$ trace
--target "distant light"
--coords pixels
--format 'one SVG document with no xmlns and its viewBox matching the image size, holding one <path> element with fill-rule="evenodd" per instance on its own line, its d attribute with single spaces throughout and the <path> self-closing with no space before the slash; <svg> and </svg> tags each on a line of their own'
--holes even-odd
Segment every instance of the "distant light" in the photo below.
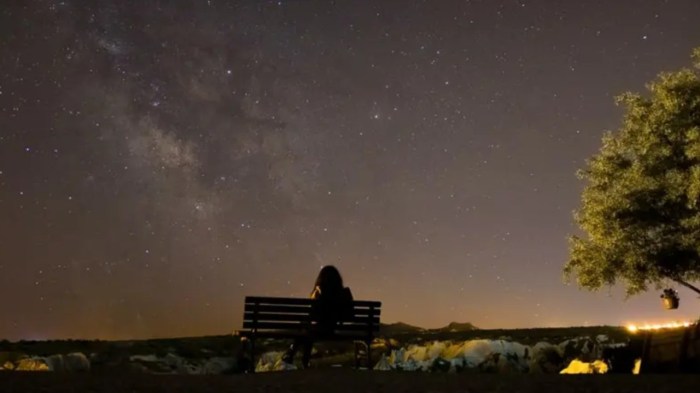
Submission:
<svg viewBox="0 0 700 393">
<path fill-rule="evenodd" d="M 660 330 L 664 329 L 668 329 L 685 328 L 693 325 L 693 322 L 671 322 L 659 324 L 648 324 L 639 325 L 631 324 L 627 325 L 626 329 L 632 333 L 634 333 L 641 331 Z"/>
</svg>

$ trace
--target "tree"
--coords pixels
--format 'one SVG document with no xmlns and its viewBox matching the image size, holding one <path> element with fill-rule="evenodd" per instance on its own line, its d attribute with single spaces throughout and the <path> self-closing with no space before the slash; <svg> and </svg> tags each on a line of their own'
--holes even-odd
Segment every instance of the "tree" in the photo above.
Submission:
<svg viewBox="0 0 700 393">
<path fill-rule="evenodd" d="M 700 289 L 691 283 L 700 279 L 700 74 L 700 48 L 695 48 L 692 56 L 696 70 L 686 68 L 675 72 L 661 73 L 655 81 L 647 85 L 648 97 L 627 92 L 617 98 L 617 103 L 624 106 L 623 124 L 617 132 L 604 134 L 600 151 L 587 161 L 586 167 L 578 175 L 587 182 L 582 194 L 582 206 L 575 214 L 576 220 L 586 237 L 570 236 L 570 258 L 564 268 L 565 277 L 570 280 L 575 277 L 577 284 L 584 289 L 595 290 L 618 283 L 623 283 L 629 296 L 646 290 L 652 284 L 658 287 L 671 280 L 700 294 Z"/>
</svg>

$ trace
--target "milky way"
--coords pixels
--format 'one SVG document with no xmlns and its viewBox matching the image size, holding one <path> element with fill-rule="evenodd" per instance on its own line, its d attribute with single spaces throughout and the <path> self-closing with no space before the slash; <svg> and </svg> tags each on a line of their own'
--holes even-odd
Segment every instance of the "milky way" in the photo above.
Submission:
<svg viewBox="0 0 700 393">
<path fill-rule="evenodd" d="M 576 232 L 571 212 L 578 207 L 583 185 L 574 174 L 598 148 L 603 131 L 617 128 L 621 114 L 612 97 L 626 90 L 640 91 L 659 72 L 689 65 L 691 48 L 700 45 L 700 1 L 556 1 L 317 1 L 213 1 L 125 1 L 53 1 L 13 2 L 0 6 L 0 296 L 0 338 L 115 338 L 217 334 L 239 329 L 244 295 L 307 296 L 320 265 L 336 264 L 357 298 L 383 301 L 383 319 L 436 328 L 456 319 L 489 328 L 620 323 L 697 316 L 697 306 L 690 301 L 675 314 L 663 313 L 655 292 L 626 301 L 618 289 L 592 295 L 562 282 L 561 269 L 567 258 L 567 235 Z"/>
</svg>

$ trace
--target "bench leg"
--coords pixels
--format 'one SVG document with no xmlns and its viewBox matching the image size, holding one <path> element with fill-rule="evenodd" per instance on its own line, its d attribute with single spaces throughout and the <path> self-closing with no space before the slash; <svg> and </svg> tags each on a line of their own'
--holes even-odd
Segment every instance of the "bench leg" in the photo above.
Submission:
<svg viewBox="0 0 700 393">
<path fill-rule="evenodd" d="M 360 341 L 354 341 L 354 351 L 355 369 L 359 369 L 361 361 L 360 362 L 361 355 L 362 357 L 362 352 L 364 349 L 363 347 L 364 343 Z"/>
<path fill-rule="evenodd" d="M 253 373 L 254 373 L 255 369 L 255 339 L 251 337 L 250 341 L 250 363 L 248 372 Z"/>
<path fill-rule="evenodd" d="M 369 340 L 365 342 L 367 354 L 367 369 L 370 370 L 372 366 L 371 359 L 371 340 Z"/>
<path fill-rule="evenodd" d="M 357 369 L 361 367 L 362 363 L 364 363 L 368 369 L 371 367 L 371 340 L 359 341 L 355 341 L 355 368 Z"/>
</svg>

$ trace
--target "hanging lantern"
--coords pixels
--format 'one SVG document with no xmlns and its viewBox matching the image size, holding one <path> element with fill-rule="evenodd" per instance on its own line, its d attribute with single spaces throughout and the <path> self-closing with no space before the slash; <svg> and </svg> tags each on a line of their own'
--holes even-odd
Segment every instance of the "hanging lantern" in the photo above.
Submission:
<svg viewBox="0 0 700 393">
<path fill-rule="evenodd" d="M 679 308 L 679 300 L 678 293 L 671 288 L 669 288 L 664 290 L 661 296 L 663 307 L 667 310 L 671 310 Z"/>
</svg>

